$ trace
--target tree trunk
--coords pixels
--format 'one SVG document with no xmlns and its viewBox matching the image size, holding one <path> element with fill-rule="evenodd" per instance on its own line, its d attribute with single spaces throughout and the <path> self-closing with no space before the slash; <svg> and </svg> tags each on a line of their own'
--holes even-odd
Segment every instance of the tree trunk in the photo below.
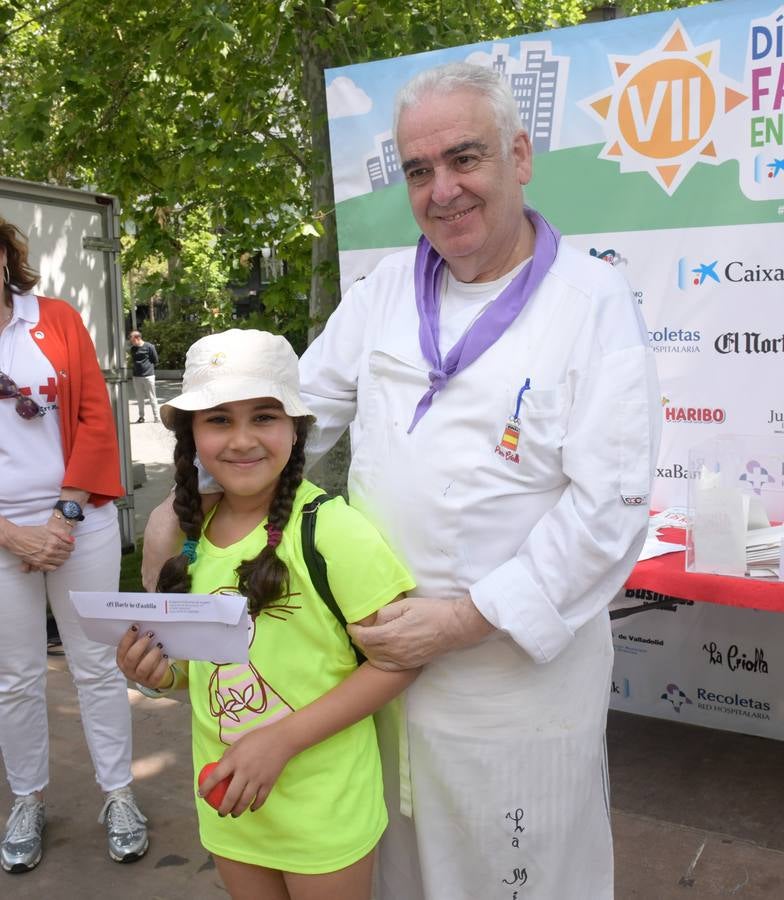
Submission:
<svg viewBox="0 0 784 900">
<path fill-rule="evenodd" d="M 310 110 L 310 129 L 312 142 L 311 173 L 312 211 L 324 226 L 324 236 L 313 239 L 311 255 L 312 269 L 309 311 L 312 324 L 308 333 L 308 343 L 312 342 L 322 329 L 327 319 L 339 302 L 338 255 L 334 195 L 332 181 L 325 85 L 323 70 L 335 63 L 329 52 L 319 45 L 319 32 L 331 26 L 327 16 L 333 5 L 329 2 L 320 4 L 300 29 L 300 45 L 303 62 L 303 94 Z M 314 468 L 310 476 L 328 492 L 334 494 L 346 494 L 346 479 L 350 458 L 350 446 L 346 433 L 335 446 Z"/>
<path fill-rule="evenodd" d="M 308 337 L 310 343 L 314 339 L 339 301 L 338 259 L 334 195 L 332 183 L 325 86 L 323 71 L 334 63 L 330 52 L 319 45 L 319 32 L 331 27 L 327 14 L 331 4 L 318 5 L 300 28 L 300 45 L 303 63 L 303 94 L 310 112 L 310 129 L 312 142 L 311 171 L 312 210 L 315 217 L 320 220 L 324 228 L 324 236 L 313 239 L 311 255 L 312 268 L 309 310 L 312 323 Z"/>
</svg>

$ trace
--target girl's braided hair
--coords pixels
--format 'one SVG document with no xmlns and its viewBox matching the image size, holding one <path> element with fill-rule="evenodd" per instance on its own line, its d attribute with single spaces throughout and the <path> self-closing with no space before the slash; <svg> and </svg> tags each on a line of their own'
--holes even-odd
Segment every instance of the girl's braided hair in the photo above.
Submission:
<svg viewBox="0 0 784 900">
<path fill-rule="evenodd" d="M 194 462 L 196 451 L 192 428 L 193 412 L 174 410 L 173 424 L 176 440 L 174 453 L 175 471 L 175 486 L 174 509 L 186 538 L 197 542 L 201 535 L 204 519 L 198 485 L 198 472 Z M 278 556 L 275 547 L 266 544 L 255 558 L 243 561 L 237 568 L 239 590 L 249 600 L 249 611 L 253 614 L 287 594 L 289 590 L 289 574 L 287 566 Z M 288 461 L 281 473 L 268 515 L 268 528 L 283 531 L 290 517 L 296 492 L 302 481 L 305 459 L 305 446 L 310 424 L 308 416 L 293 419 L 297 438 Z M 191 580 L 188 568 L 189 558 L 181 552 L 168 560 L 161 569 L 157 589 L 162 592 L 186 593 L 190 590 Z"/>
</svg>

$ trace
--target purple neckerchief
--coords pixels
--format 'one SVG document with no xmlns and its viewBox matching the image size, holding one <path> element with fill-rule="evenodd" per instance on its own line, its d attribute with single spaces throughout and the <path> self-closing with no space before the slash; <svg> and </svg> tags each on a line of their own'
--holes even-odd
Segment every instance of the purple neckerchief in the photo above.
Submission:
<svg viewBox="0 0 784 900">
<path fill-rule="evenodd" d="M 437 298 L 444 261 L 423 235 L 418 242 L 414 272 L 416 303 L 419 316 L 419 342 L 424 357 L 432 367 L 429 373 L 430 386 L 418 403 L 408 433 L 411 432 L 430 407 L 436 393 L 444 388 L 449 379 L 470 365 L 486 350 L 495 343 L 519 314 L 552 265 L 557 252 L 560 235 L 536 210 L 526 207 L 524 211 L 535 231 L 535 243 L 532 258 L 461 337 L 448 353 L 443 363 L 439 347 L 439 304 Z"/>
</svg>

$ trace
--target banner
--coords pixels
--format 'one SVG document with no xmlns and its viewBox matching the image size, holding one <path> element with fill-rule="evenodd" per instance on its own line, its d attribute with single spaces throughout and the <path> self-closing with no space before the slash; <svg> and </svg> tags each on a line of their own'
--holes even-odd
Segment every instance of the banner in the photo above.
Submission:
<svg viewBox="0 0 784 900">
<path fill-rule="evenodd" d="M 396 90 L 421 70 L 452 61 L 468 61 L 492 68 L 509 82 L 534 148 L 534 177 L 524 191 L 526 202 L 541 211 L 579 248 L 624 272 L 640 305 L 658 361 L 664 429 L 653 500 L 655 508 L 686 504 L 690 448 L 721 433 L 770 437 L 784 435 L 784 401 L 780 390 L 784 359 L 784 4 L 767 0 L 726 0 L 706 5 L 327 70 L 326 82 L 343 290 L 390 251 L 415 244 L 419 233 L 411 213 L 391 131 Z M 762 497 L 784 491 L 784 453 L 760 463 L 753 450 L 742 462 L 737 479 L 757 471 L 761 477 L 748 488 Z"/>
<path fill-rule="evenodd" d="M 613 622 L 615 657 L 610 703 L 611 708 L 685 723 L 784 740 L 784 668 L 780 649 L 784 640 L 784 615 L 706 603 L 675 601 L 665 609 L 649 609 Z M 653 592 L 628 590 L 621 593 L 614 604 L 616 608 L 669 599 Z"/>
</svg>

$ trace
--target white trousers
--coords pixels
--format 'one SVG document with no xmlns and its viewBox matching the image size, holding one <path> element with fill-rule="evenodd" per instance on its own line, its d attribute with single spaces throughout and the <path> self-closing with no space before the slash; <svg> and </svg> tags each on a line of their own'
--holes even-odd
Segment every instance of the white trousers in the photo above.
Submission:
<svg viewBox="0 0 784 900">
<path fill-rule="evenodd" d="M 152 410 L 153 418 L 156 422 L 159 418 L 159 406 L 156 394 L 155 375 L 151 376 L 133 376 L 133 380 L 139 413 L 139 418 L 144 418 L 144 402 L 146 398 L 149 402 Z"/>
<path fill-rule="evenodd" d="M 45 690 L 47 667 L 46 604 L 47 596 L 58 627 L 68 663 L 78 694 L 82 723 L 98 784 L 106 792 L 131 783 L 131 722 L 126 680 L 116 665 L 114 648 L 91 641 L 84 634 L 68 594 L 68 590 L 105 591 L 117 590 L 120 570 L 120 538 L 118 524 L 115 518 L 103 529 L 78 536 L 75 551 L 63 565 L 51 573 L 21 573 L 19 558 L 0 549 L 0 745 L 11 790 L 18 796 L 42 790 L 49 782 L 49 739 Z"/>
<path fill-rule="evenodd" d="M 550 664 L 537 665 L 505 635 L 443 658 L 426 667 L 406 693 L 403 715 L 390 704 L 377 717 L 390 824 L 380 843 L 375 900 L 610 900 L 613 896 L 613 863 L 604 742 L 613 653 L 608 616 L 604 612 L 579 630 L 572 644 Z M 398 787 L 407 795 L 406 762 L 409 767 L 413 819 L 400 815 Z"/>
</svg>

